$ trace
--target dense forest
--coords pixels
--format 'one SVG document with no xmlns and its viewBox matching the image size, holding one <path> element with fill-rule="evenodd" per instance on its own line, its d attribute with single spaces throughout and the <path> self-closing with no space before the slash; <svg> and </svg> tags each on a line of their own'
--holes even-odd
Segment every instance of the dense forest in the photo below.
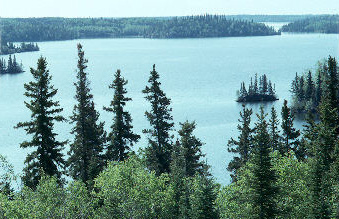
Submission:
<svg viewBox="0 0 339 219">
<path fill-rule="evenodd" d="M 295 113 L 302 114 L 306 114 L 309 112 L 313 114 L 318 114 L 318 108 L 321 102 L 321 98 L 327 90 L 325 89 L 327 81 L 329 81 L 332 74 L 336 74 L 337 70 L 337 64 L 334 58 L 331 57 L 327 60 L 320 61 L 317 63 L 318 67 L 313 72 L 310 70 L 302 74 L 296 74 L 291 86 L 292 100 L 292 109 Z M 331 89 L 338 89 L 338 87 L 335 87 Z M 330 74 L 328 73 L 330 70 Z"/>
<path fill-rule="evenodd" d="M 13 60 L 11 55 L 9 55 L 9 58 L 7 62 L 4 58 L 1 58 L 0 61 L 0 74 L 12 74 L 19 73 L 23 72 L 23 68 L 22 64 L 20 64 L 16 61 L 16 57 L 14 54 Z"/>
<path fill-rule="evenodd" d="M 269 101 L 273 101 L 278 100 L 278 99 L 275 92 L 275 83 L 273 86 L 271 81 L 267 78 L 266 74 L 263 75 L 259 77 L 259 83 L 257 74 L 255 74 L 254 83 L 252 77 L 248 88 L 249 89 L 246 89 L 245 82 L 242 82 L 241 85 L 240 90 L 236 92 L 238 95 L 237 102 L 252 102 Z"/>
<path fill-rule="evenodd" d="M 298 20 L 283 26 L 281 29 L 282 32 L 307 32 L 328 33 L 339 33 L 339 15 L 326 15 L 322 16 L 316 16 Z"/>
<path fill-rule="evenodd" d="M 210 218 L 339 218 L 339 145 L 337 141 L 339 136 L 338 85 L 338 73 L 335 59 L 329 57 L 325 75 L 320 103 L 318 109 L 320 119 L 316 122 L 310 117 L 302 132 L 294 127 L 294 115 L 285 99 L 281 112 L 281 121 L 279 121 L 277 110 L 272 106 L 269 116 L 262 107 L 253 120 L 253 110 L 243 106 L 241 111 L 238 125 L 239 137 L 229 139 L 227 149 L 235 156 L 226 168 L 232 173 L 232 183 L 222 187 L 213 180 L 201 149 L 203 142 L 194 134 L 197 124 L 193 121 L 184 121 L 179 124 L 179 130 L 174 130 L 175 121 L 172 116 L 171 100 L 162 89 L 160 75 L 153 64 L 145 88 L 141 91 L 151 107 L 144 113 L 149 123 L 148 128 L 142 131 L 147 137 L 147 146 L 135 153 L 132 147 L 139 142 L 140 135 L 133 132 L 132 116 L 125 108 L 132 101 L 126 88 L 128 80 L 123 77 L 123 72 L 119 70 L 112 76 L 110 85 L 111 99 L 104 108 L 112 117 L 110 129 L 106 131 L 96 107 L 90 86 L 87 67 L 88 63 L 82 45 L 78 44 L 77 71 L 75 75 L 75 103 L 72 115 L 69 119 L 73 126 L 71 133 L 74 139 L 60 140 L 54 128 L 55 123 L 67 122 L 57 98 L 58 90 L 53 85 L 46 58 L 40 57 L 35 68 L 31 68 L 32 80 L 24 85 L 26 98 L 25 105 L 31 112 L 31 118 L 17 124 L 14 128 L 23 128 L 27 134 L 27 140 L 21 143 L 21 148 L 29 148 L 30 152 L 27 156 L 22 176 L 14 174 L 13 167 L 0 155 L 0 218 L 70 218 Z M 14 190 L 13 182 L 20 176 L 24 186 Z M 63 154 L 66 145 L 69 145 L 68 157 Z"/>
<path fill-rule="evenodd" d="M 217 37 L 240 36 L 260 36 L 281 34 L 272 28 L 260 23 L 256 23 L 252 21 L 231 19 L 225 16 L 209 15 L 204 15 L 200 16 L 175 17 L 163 18 L 0 18 L 2 25 L 2 37 L 5 42 L 28 42 L 77 39 L 84 38 L 102 38 L 125 37 L 164 38 L 178 38 Z"/>
<path fill-rule="evenodd" d="M 31 43 L 25 43 L 23 42 L 18 45 L 13 44 L 15 43 L 10 42 L 6 42 L 3 40 L 0 45 L 0 55 L 6 55 L 10 54 L 26 52 L 39 51 L 39 48 L 37 44 Z"/>
</svg>

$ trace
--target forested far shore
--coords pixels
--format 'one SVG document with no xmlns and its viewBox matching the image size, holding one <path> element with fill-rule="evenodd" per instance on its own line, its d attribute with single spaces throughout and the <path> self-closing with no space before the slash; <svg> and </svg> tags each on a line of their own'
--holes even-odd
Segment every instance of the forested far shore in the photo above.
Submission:
<svg viewBox="0 0 339 219">
<path fill-rule="evenodd" d="M 9 42 L 21 42 L 65 40 L 88 38 L 115 38 L 132 37 L 155 38 L 191 38 L 214 37 L 247 36 L 257 36 L 276 35 L 280 33 L 269 27 L 261 23 L 257 23 L 251 20 L 239 20 L 222 15 L 202 15 L 200 16 L 172 17 L 166 18 L 0 18 L 2 25 L 2 40 Z"/>
<path fill-rule="evenodd" d="M 298 20 L 283 26 L 281 29 L 282 32 L 298 32 L 319 33 L 339 33 L 339 15 L 325 15 L 321 16 L 310 17 L 300 20 Z"/>
</svg>

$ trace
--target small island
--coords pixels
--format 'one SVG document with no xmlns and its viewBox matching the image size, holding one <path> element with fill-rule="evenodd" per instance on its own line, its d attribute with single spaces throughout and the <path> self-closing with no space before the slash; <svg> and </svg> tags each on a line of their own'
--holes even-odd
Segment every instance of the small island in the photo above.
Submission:
<svg viewBox="0 0 339 219">
<path fill-rule="evenodd" d="M 12 60 L 11 54 L 10 56 L 9 54 L 9 58 L 7 62 L 4 58 L 0 59 L 0 74 L 13 74 L 20 73 L 24 72 L 22 64 L 19 64 L 16 60 L 15 54 Z"/>
<path fill-rule="evenodd" d="M 5 55 L 17 53 L 28 52 L 38 51 L 40 50 L 38 45 L 36 44 L 38 43 L 26 43 L 22 42 L 21 44 L 17 45 L 11 42 L 2 42 L 0 50 L 0 55 Z"/>
<path fill-rule="evenodd" d="M 238 97 L 236 101 L 239 102 L 255 102 L 270 101 L 274 101 L 278 100 L 277 96 L 275 92 L 275 85 L 272 86 L 272 84 L 270 80 L 268 80 L 266 75 L 265 74 L 259 77 L 259 83 L 258 81 L 258 77 L 256 73 L 255 78 L 253 83 L 252 77 L 248 89 L 246 89 L 245 82 L 242 82 L 240 88 L 237 92 Z"/>
</svg>

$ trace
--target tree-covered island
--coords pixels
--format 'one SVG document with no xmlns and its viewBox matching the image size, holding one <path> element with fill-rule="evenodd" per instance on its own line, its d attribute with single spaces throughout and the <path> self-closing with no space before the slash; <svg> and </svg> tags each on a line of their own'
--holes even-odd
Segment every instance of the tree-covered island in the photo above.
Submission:
<svg viewBox="0 0 339 219">
<path fill-rule="evenodd" d="M 7 61 L 3 58 L 0 59 L 0 74 L 13 74 L 25 72 L 23 70 L 23 67 L 21 63 L 19 64 L 16 59 L 15 54 L 13 58 L 12 57 L 10 54 L 9 57 L 8 61 Z"/>
<path fill-rule="evenodd" d="M 267 77 L 265 74 L 259 77 L 259 81 L 258 82 L 258 77 L 256 73 L 254 80 L 254 83 L 252 77 L 248 89 L 246 89 L 245 82 L 242 82 L 241 85 L 240 90 L 237 91 L 237 95 L 238 97 L 236 101 L 239 102 L 251 102 L 270 101 L 274 101 L 278 100 L 278 98 L 275 92 L 275 84 L 272 85 L 272 83 Z"/>
<path fill-rule="evenodd" d="M 0 40 L 1 42 L 0 51 L 0 55 L 5 55 L 17 53 L 28 52 L 38 51 L 40 50 L 38 45 L 36 44 L 38 43 L 25 43 L 23 42 L 18 45 L 13 44 L 15 43 L 3 41 Z"/>
</svg>

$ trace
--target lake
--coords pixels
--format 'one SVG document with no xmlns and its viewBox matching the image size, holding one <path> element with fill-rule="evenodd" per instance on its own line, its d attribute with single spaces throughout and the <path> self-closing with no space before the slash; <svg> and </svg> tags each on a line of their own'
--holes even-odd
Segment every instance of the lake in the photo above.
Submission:
<svg viewBox="0 0 339 219">
<path fill-rule="evenodd" d="M 105 121 L 107 130 L 112 122 L 111 115 L 102 110 L 102 106 L 108 106 L 113 95 L 113 91 L 108 88 L 117 69 L 121 69 L 123 75 L 129 82 L 127 88 L 129 97 L 133 99 L 127 107 L 132 116 L 135 131 L 143 136 L 135 150 L 146 145 L 146 139 L 141 130 L 150 127 L 143 113 L 150 107 L 141 91 L 145 87 L 153 64 L 157 64 L 155 69 L 159 72 L 163 90 L 172 101 L 173 115 L 177 130 L 180 122 L 195 120 L 197 124 L 196 135 L 204 142 L 203 151 L 206 155 L 207 162 L 211 165 L 211 170 L 217 181 L 222 184 L 228 184 L 231 180 L 226 168 L 233 155 L 227 152 L 227 142 L 230 138 L 238 136 L 237 126 L 241 104 L 235 102 L 236 92 L 243 80 L 247 83 L 255 73 L 261 74 L 265 73 L 276 85 L 276 91 L 280 99 L 274 103 L 279 113 L 284 99 L 290 99 L 290 86 L 296 72 L 301 73 L 309 69 L 315 68 L 317 61 L 330 55 L 338 57 L 339 53 L 339 38 L 337 34 L 284 34 L 277 36 L 216 38 L 200 39 L 92 39 L 68 41 L 46 42 L 39 43 L 41 51 L 30 53 L 16 54 L 17 60 L 22 61 L 26 72 L 21 74 L 13 75 L 1 75 L 0 80 L 0 106 L 1 110 L 0 119 L 0 153 L 6 156 L 13 165 L 18 173 L 22 170 L 28 150 L 18 147 L 21 142 L 29 138 L 22 129 L 17 130 L 12 128 L 20 121 L 30 120 L 30 112 L 24 106 L 25 97 L 23 84 L 29 82 L 32 78 L 29 72 L 29 67 L 36 67 L 37 59 L 42 55 L 47 58 L 48 66 L 53 77 L 52 82 L 59 91 L 56 97 L 64 109 L 63 116 L 70 116 L 75 102 L 74 98 L 75 90 L 73 84 L 76 76 L 77 54 L 76 43 L 82 43 L 88 60 L 88 70 L 92 91 L 96 105 L 96 109 L 100 111 L 100 120 Z M 72 126 L 67 123 L 56 125 L 56 130 L 59 134 L 58 139 L 62 140 L 73 138 L 69 133 Z M 251 104 L 256 113 L 259 108 L 260 104 Z M 265 104 L 266 110 L 270 108 L 273 104 Z M 297 127 L 301 127 L 301 121 L 296 121 Z"/>
</svg>

